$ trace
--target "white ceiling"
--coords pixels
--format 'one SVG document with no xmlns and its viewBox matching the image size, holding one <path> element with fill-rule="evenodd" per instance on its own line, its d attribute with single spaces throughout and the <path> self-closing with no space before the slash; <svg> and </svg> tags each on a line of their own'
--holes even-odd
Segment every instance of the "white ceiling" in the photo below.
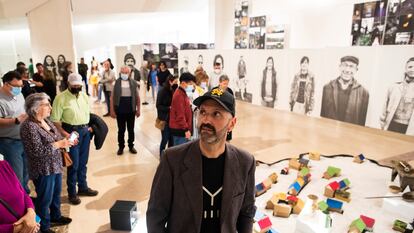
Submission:
<svg viewBox="0 0 414 233">
<path fill-rule="evenodd" d="M 71 0 L 73 11 L 73 21 L 75 25 L 97 23 L 111 22 L 128 19 L 138 14 L 143 14 L 165 12 L 195 12 L 204 10 L 209 4 L 209 0 Z M 37 7 L 50 1 L 61 1 L 59 0 L 0 0 L 0 30 L 28 29 L 26 14 Z"/>
</svg>

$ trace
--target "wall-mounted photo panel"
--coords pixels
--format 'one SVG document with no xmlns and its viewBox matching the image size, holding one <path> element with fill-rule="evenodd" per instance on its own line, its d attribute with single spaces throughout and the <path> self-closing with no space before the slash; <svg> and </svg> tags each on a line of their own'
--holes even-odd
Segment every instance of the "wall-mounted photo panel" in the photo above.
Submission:
<svg viewBox="0 0 414 233">
<path fill-rule="evenodd" d="M 252 49 L 264 49 L 265 47 L 265 42 L 266 22 L 266 16 L 260 16 L 256 17 L 251 17 L 249 21 L 250 28 L 249 29 L 249 48 Z"/>
<path fill-rule="evenodd" d="M 362 46 L 366 46 L 377 45 L 382 44 L 384 31 L 385 30 L 386 14 L 387 0 L 381 1 L 376 1 L 357 4 L 354 5 L 352 20 L 352 45 Z"/>
<path fill-rule="evenodd" d="M 150 63 L 156 63 L 160 62 L 160 55 L 159 48 L 159 44 L 143 44 L 143 51 L 144 49 L 143 55 L 143 59 L 149 62 Z"/>
<path fill-rule="evenodd" d="M 375 81 L 372 82 L 372 89 L 375 90 L 372 94 L 373 101 L 369 107 L 370 119 L 368 126 L 409 135 L 414 135 L 414 55 L 410 46 L 385 46 L 378 50 L 378 64 L 376 68 Z"/>
<path fill-rule="evenodd" d="M 386 26 L 384 40 L 384 44 L 397 44 L 399 45 L 414 44 L 414 0 L 407 0 L 403 1 L 397 0 L 389 0 L 388 5 L 388 13 L 386 21 Z"/>
<path fill-rule="evenodd" d="M 235 29 L 234 36 L 235 34 L 234 44 L 234 48 L 237 49 L 244 49 L 248 48 L 249 43 L 248 26 L 248 1 L 246 0 L 236 0 L 235 3 L 235 14 L 234 23 Z"/>
<path fill-rule="evenodd" d="M 288 99 L 289 107 L 289 111 L 301 114 L 304 114 L 314 116 L 319 116 L 321 103 L 323 85 L 326 81 L 321 82 L 324 75 L 323 53 L 313 50 L 290 50 L 288 56 L 288 79 L 290 83 Z"/>
<path fill-rule="evenodd" d="M 321 106 L 320 116 L 323 117 L 346 122 L 356 124 L 363 126 L 366 124 L 368 106 L 372 100 L 370 97 L 371 85 L 375 68 L 375 60 L 371 59 L 375 57 L 375 49 L 363 48 L 333 48 L 326 50 L 324 61 L 326 71 L 323 83 Z"/>
<path fill-rule="evenodd" d="M 178 44 L 166 43 L 168 44 L 159 44 L 159 52 L 160 60 L 165 62 L 167 66 L 172 74 L 178 74 L 178 50 L 180 47 L 180 45 Z"/>
</svg>

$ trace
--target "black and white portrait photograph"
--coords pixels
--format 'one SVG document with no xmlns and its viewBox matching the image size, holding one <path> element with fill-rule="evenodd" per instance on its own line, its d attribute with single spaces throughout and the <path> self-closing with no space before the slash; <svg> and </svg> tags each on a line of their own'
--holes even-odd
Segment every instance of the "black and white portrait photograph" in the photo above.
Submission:
<svg viewBox="0 0 414 233">
<path fill-rule="evenodd" d="M 402 76 L 401 81 L 396 82 L 389 87 L 387 93 L 383 111 L 380 120 L 380 125 L 382 129 L 409 135 L 414 135 L 414 57 L 410 57 L 407 61 L 405 65 L 405 70 Z"/>
<path fill-rule="evenodd" d="M 136 63 L 136 60 L 133 54 L 131 53 L 126 53 L 124 57 L 124 64 L 130 67 L 131 71 L 131 73 L 130 74 L 133 79 L 139 82 L 141 79 L 140 71 L 135 67 Z"/>
<path fill-rule="evenodd" d="M 143 60 L 148 61 L 148 63 L 158 63 L 160 60 L 159 49 L 159 45 L 157 44 L 143 44 L 143 51 L 144 49 L 143 56 Z"/>
<path fill-rule="evenodd" d="M 262 106 L 268 107 L 270 108 L 274 108 L 276 100 L 277 100 L 277 82 L 276 78 L 277 74 L 275 67 L 274 60 L 272 56 L 268 57 L 266 61 L 266 65 L 263 71 L 262 77 L 261 88 Z"/>
<path fill-rule="evenodd" d="M 180 75 L 187 72 L 190 72 L 189 67 L 189 60 L 188 56 L 184 56 L 183 61 L 182 67 L 180 69 Z"/>
<path fill-rule="evenodd" d="M 56 70 L 56 64 L 52 56 L 50 55 L 46 55 L 44 59 L 43 66 L 45 69 L 45 74 L 48 73 L 47 75 L 48 75 L 56 82 L 57 71 Z"/>
<path fill-rule="evenodd" d="M 210 91 L 213 88 L 218 86 L 219 84 L 219 77 L 226 73 L 224 73 L 224 59 L 222 55 L 220 54 L 216 54 L 213 60 L 213 71 L 209 76 L 209 83 L 208 85 Z"/>
<path fill-rule="evenodd" d="M 243 56 L 241 54 L 237 67 L 237 73 L 236 86 L 237 86 L 235 94 L 236 99 L 251 103 L 252 101 L 252 94 L 247 92 L 248 83 L 249 81 L 246 75 L 247 75 L 246 63 Z"/>
<path fill-rule="evenodd" d="M 339 69 L 339 77 L 332 80 L 323 87 L 321 113 L 321 117 L 324 117 L 337 120 L 364 126 L 366 121 L 367 111 L 369 100 L 369 91 L 359 83 L 355 77 L 357 75 L 359 63 L 359 59 L 354 56 L 344 56 L 340 58 Z"/>
<path fill-rule="evenodd" d="M 314 74 L 309 71 L 309 65 L 310 61 L 308 56 L 303 56 L 300 61 L 300 67 L 299 72 L 295 75 L 291 85 L 290 98 L 289 104 L 290 106 L 290 110 L 297 113 L 310 115 L 313 110 L 315 101 L 314 97 L 315 87 L 315 81 Z"/>
<path fill-rule="evenodd" d="M 64 65 L 66 61 L 66 59 L 64 55 L 60 54 L 60 56 L 59 54 L 57 59 L 58 65 L 58 72 L 60 76 L 63 76 L 63 73 L 65 69 L 64 70 Z"/>
</svg>

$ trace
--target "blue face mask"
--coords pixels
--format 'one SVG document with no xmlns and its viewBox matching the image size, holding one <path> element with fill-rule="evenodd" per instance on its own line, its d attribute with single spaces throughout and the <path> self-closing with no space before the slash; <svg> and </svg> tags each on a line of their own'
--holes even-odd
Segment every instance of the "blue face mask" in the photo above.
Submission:
<svg viewBox="0 0 414 233">
<path fill-rule="evenodd" d="M 122 72 L 120 76 L 121 78 L 121 79 L 125 81 L 128 80 L 128 74 L 123 74 Z"/>
<path fill-rule="evenodd" d="M 185 89 L 185 90 L 187 93 L 191 92 L 192 94 L 193 89 L 193 85 L 188 85 Z"/>
<path fill-rule="evenodd" d="M 20 87 L 12 87 L 11 94 L 14 96 L 19 96 L 17 95 L 21 94 L 21 92 L 22 88 Z"/>
</svg>

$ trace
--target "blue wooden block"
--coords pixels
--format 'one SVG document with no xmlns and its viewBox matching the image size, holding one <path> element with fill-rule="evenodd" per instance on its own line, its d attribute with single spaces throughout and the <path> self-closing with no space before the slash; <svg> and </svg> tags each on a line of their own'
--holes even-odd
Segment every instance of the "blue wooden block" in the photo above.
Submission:
<svg viewBox="0 0 414 233">
<path fill-rule="evenodd" d="M 297 191 L 295 192 L 299 192 L 301 188 L 300 184 L 297 182 L 294 183 L 290 186 L 292 187 Z"/>
<path fill-rule="evenodd" d="M 264 186 L 263 183 L 260 183 L 256 185 L 256 191 L 260 191 L 264 190 Z"/>
<path fill-rule="evenodd" d="M 329 207 L 329 208 L 336 209 L 342 209 L 343 203 L 340 201 L 339 201 L 332 199 L 328 198 L 326 202 Z"/>
<path fill-rule="evenodd" d="M 365 158 L 366 157 L 362 154 L 361 155 L 360 153 L 359 158 L 362 162 Z"/>
<path fill-rule="evenodd" d="M 339 186 L 341 186 L 339 188 L 341 189 L 347 186 L 346 184 L 343 180 L 339 182 Z"/>
<path fill-rule="evenodd" d="M 257 222 L 265 217 L 266 215 L 258 210 L 256 210 L 254 218 L 254 221 Z"/>
<path fill-rule="evenodd" d="M 267 230 L 267 233 L 278 233 L 275 229 L 271 228 L 268 232 Z"/>
</svg>

